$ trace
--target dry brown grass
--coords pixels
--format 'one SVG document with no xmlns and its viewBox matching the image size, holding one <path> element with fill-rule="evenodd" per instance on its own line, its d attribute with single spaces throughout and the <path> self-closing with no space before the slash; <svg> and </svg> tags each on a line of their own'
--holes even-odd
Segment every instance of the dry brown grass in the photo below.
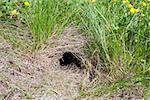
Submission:
<svg viewBox="0 0 150 100">
<path fill-rule="evenodd" d="M 31 54 L 29 53 L 25 54 L 20 52 L 17 48 L 14 48 L 12 44 L 8 42 L 2 37 L 0 37 L 0 100 L 23 100 L 27 99 L 32 100 L 71 100 L 76 98 L 78 100 L 120 100 L 120 97 L 116 95 L 117 96 L 110 96 L 110 94 L 105 95 L 101 97 L 95 97 L 88 95 L 81 98 L 82 90 L 85 91 L 89 92 L 93 90 L 97 85 L 101 83 L 96 81 L 103 81 L 104 77 L 102 73 L 96 73 L 99 74 L 99 80 L 96 80 L 96 79 L 91 82 L 89 82 L 89 74 L 85 71 L 81 70 L 77 68 L 72 65 L 67 67 L 63 67 L 59 65 L 59 61 L 58 60 L 62 55 L 65 51 L 71 51 L 79 53 L 84 56 L 85 56 L 82 48 L 84 45 L 86 41 L 86 39 L 80 34 L 79 33 L 75 27 L 70 27 L 65 30 L 60 36 L 61 37 L 55 37 L 57 36 L 53 35 L 47 44 L 39 51 L 35 54 Z M 132 99 L 135 100 L 137 99 Z"/>
<path fill-rule="evenodd" d="M 0 51 L 0 56 L 1 54 L 0 63 L 0 95 L 1 99 L 10 100 L 19 100 L 27 98 L 32 99 L 42 100 L 61 99 L 70 99 L 74 97 L 79 96 L 79 88 L 81 83 L 86 80 L 86 75 L 82 73 L 79 69 L 68 69 L 66 70 L 60 66 L 58 60 L 65 51 L 72 51 L 84 54 L 83 53 L 82 49 L 80 49 L 83 45 L 85 41 L 84 37 L 79 34 L 78 33 L 75 28 L 70 27 L 72 28 L 67 29 L 60 37 L 62 38 L 58 38 L 54 35 L 51 40 L 48 43 L 46 48 L 44 48 L 34 55 L 24 54 L 18 52 L 17 49 L 14 49 L 11 44 L 7 43 L 1 36 L 0 42 L 1 40 Z"/>
</svg>

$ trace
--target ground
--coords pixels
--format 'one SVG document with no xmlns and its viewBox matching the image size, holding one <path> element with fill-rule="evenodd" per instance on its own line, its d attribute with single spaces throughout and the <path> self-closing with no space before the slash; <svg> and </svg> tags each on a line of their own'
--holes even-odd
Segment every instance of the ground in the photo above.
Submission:
<svg viewBox="0 0 150 100">
<path fill-rule="evenodd" d="M 28 53 L 22 53 L 9 42 L 8 43 L 4 37 L 0 36 L 0 99 L 5 100 L 23 100 L 27 99 L 32 100 L 70 100 L 76 98 L 81 95 L 81 88 L 88 87 L 88 84 L 90 87 L 92 83 L 89 82 L 89 78 L 88 73 L 75 67 L 74 65 L 66 66 L 60 66 L 59 62 L 59 58 L 62 56 L 65 51 L 70 51 L 78 53 L 82 55 L 82 56 L 86 56 L 85 55 L 82 48 L 86 42 L 86 40 L 84 36 L 80 34 L 80 32 L 73 26 L 72 26 L 68 28 L 58 37 L 54 34 L 49 40 L 45 47 L 40 50 L 34 54 Z M 139 95 L 139 97 L 135 96 L 130 96 L 134 94 L 128 90 L 127 93 L 125 91 L 121 92 L 120 90 L 120 94 L 116 94 L 116 96 L 111 96 L 111 97 L 107 99 L 110 100 L 110 98 L 114 100 L 120 100 L 120 98 L 125 97 L 125 99 L 138 100 L 142 100 L 140 99 L 144 98 Z M 105 100 L 107 96 L 108 95 L 105 96 L 97 98 L 93 99 Z M 88 100 L 88 97 L 85 97 L 85 98 L 81 100 Z"/>
<path fill-rule="evenodd" d="M 10 100 L 19 100 L 24 98 L 35 99 L 47 100 L 50 99 L 56 99 L 72 98 L 78 96 L 79 96 L 79 90 L 80 84 L 83 80 L 85 81 L 86 79 L 85 74 L 81 73 L 81 71 L 77 68 L 69 68 L 65 69 L 59 65 L 59 59 L 65 51 L 72 51 L 77 52 L 81 54 L 83 54 L 83 52 L 81 48 L 83 45 L 85 41 L 84 37 L 80 35 L 78 31 L 74 28 L 70 27 L 63 32 L 60 37 L 62 38 L 57 38 L 56 36 L 52 36 L 52 37 L 45 48 L 37 52 L 36 54 L 32 55 L 19 53 L 10 43 L 6 42 L 3 38 L 4 37 L 0 37 L 0 53 L 1 57 L 0 58 L 0 89 L 1 93 L 0 94 L 1 99 Z"/>
</svg>

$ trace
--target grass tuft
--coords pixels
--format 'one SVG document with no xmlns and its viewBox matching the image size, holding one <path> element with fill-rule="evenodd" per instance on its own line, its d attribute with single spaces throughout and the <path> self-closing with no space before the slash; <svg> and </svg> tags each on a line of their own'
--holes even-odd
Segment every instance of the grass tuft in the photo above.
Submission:
<svg viewBox="0 0 150 100">
<path fill-rule="evenodd" d="M 138 6 L 141 11 L 143 12 L 131 13 L 129 8 L 124 3 L 120 1 L 112 2 L 109 0 L 107 0 L 103 1 L 98 1 L 94 3 L 85 2 L 80 5 L 81 9 L 81 10 L 77 15 L 79 21 L 77 23 L 82 30 L 89 39 L 86 50 L 89 55 L 90 56 L 94 56 L 91 54 L 95 53 L 99 55 L 99 56 L 100 57 L 96 59 L 101 59 L 103 64 L 105 64 L 110 71 L 109 71 L 107 80 L 113 84 L 118 84 L 120 85 L 115 85 L 116 88 L 112 88 L 113 90 L 117 90 L 121 89 L 118 87 L 126 87 L 125 83 L 131 82 L 129 81 L 135 82 L 139 79 L 138 83 L 142 83 L 142 86 L 145 87 L 150 86 L 149 82 L 144 78 L 150 78 L 149 70 L 150 62 L 150 54 L 148 53 L 150 50 L 150 42 L 149 44 L 150 39 L 149 24 L 148 20 L 150 20 L 148 13 L 149 12 L 148 7 L 144 8 L 138 5 L 141 2 L 131 2 L 136 4 L 133 6 Z M 111 90 L 111 86 L 105 86 L 100 90 L 108 90 L 107 93 Z M 145 16 L 140 16 L 145 12 Z M 139 85 L 133 84 L 137 87 Z M 103 92 L 104 94 L 107 92 Z M 140 78 L 143 77 L 142 79 Z M 123 82 L 124 84 L 121 83 Z"/>
</svg>

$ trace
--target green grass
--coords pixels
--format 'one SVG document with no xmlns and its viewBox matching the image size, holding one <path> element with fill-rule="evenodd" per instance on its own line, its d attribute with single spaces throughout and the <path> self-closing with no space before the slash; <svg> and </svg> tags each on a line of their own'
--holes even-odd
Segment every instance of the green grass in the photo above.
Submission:
<svg viewBox="0 0 150 100">
<path fill-rule="evenodd" d="M 118 1 L 115 3 L 109 1 L 111 0 L 107 0 L 103 1 L 96 1 L 98 2 L 92 4 L 87 2 L 84 3 L 80 5 L 80 6 L 82 10 L 77 14 L 79 27 L 80 28 L 85 32 L 87 37 L 89 38 L 89 42 L 87 45 L 86 52 L 90 55 L 88 56 L 93 56 L 93 52 L 96 56 L 98 54 L 100 58 L 96 59 L 101 59 L 103 64 L 110 70 L 108 74 L 109 78 L 110 79 L 105 79 L 113 84 L 109 86 L 107 85 L 100 89 L 96 90 L 95 89 L 94 95 L 96 93 L 95 92 L 101 94 L 102 90 L 107 90 L 102 93 L 107 93 L 111 91 L 112 90 L 117 90 L 116 91 L 120 89 L 119 87 L 126 87 L 126 85 L 125 84 L 131 81 L 133 82 L 135 86 L 139 83 L 144 87 L 149 87 L 150 72 L 149 68 L 150 66 L 150 53 L 149 55 L 150 47 L 150 40 L 149 21 L 147 20 L 150 20 L 149 16 L 150 12 L 149 11 L 149 7 L 141 7 L 138 5 L 145 15 L 143 18 L 140 14 L 140 13 L 135 14 L 131 14 L 127 5 L 122 3 L 122 1 Z M 126 83 L 121 84 L 122 81 Z M 115 86 L 117 88 L 114 88 L 114 84 Z M 96 92 L 100 90 L 101 92 Z M 115 85 L 118 84 L 120 85 Z"/>
<path fill-rule="evenodd" d="M 47 42 L 48 39 L 54 34 L 60 34 L 69 23 L 70 19 L 71 21 L 72 16 L 74 13 L 75 12 L 71 5 L 67 4 L 68 3 L 63 0 L 36 0 L 30 3 L 33 5 L 30 8 L 29 12 L 27 12 L 27 14 L 25 18 L 28 24 L 32 34 L 34 43 L 34 49 L 39 49 L 42 44 Z"/>
<path fill-rule="evenodd" d="M 72 23 L 73 17 L 74 19 L 73 15 L 76 11 L 76 9 L 74 9 L 74 5 L 71 5 L 63 0 L 31 0 L 27 1 L 31 4 L 29 6 L 25 6 L 24 3 L 26 1 L 22 0 L 15 0 L 17 1 L 4 2 L 4 1 L 0 3 L 2 10 L 2 12 L 0 9 L 1 16 L 0 14 L 1 21 L 5 22 L 3 23 L 14 24 L 19 23 L 19 26 L 23 26 L 20 24 L 24 23 L 24 30 L 29 31 L 27 32 L 32 34 L 31 35 L 33 43 L 29 45 L 32 45 L 32 50 L 34 51 L 40 49 L 42 45 L 46 43 L 49 38 L 53 35 L 59 35 L 62 31 L 63 33 L 64 28 L 71 23 Z M 15 10 L 20 13 L 18 14 L 16 19 L 12 19 L 11 13 L 14 9 Z"/>
<path fill-rule="evenodd" d="M 26 21 L 28 22 L 29 26 L 30 29 L 32 34 L 34 43 L 35 45 L 35 49 L 36 49 L 42 44 L 46 42 L 49 37 L 51 37 L 52 34 L 55 34 L 55 31 L 57 31 L 57 29 L 56 25 L 59 23 L 60 19 L 60 5 L 62 2 L 62 0 L 50 0 L 52 1 L 48 0 L 37 0 L 32 2 L 32 6 L 30 10 L 28 10 L 32 13 L 30 13 L 26 16 L 27 20 Z"/>
<path fill-rule="evenodd" d="M 25 12 L 26 13 L 19 16 L 24 19 L 30 30 L 26 30 L 31 32 L 33 39 L 33 49 L 38 49 L 54 34 L 60 34 L 64 29 L 64 28 L 70 24 L 76 24 L 81 31 L 85 33 L 86 38 L 88 39 L 88 43 L 85 50 L 90 58 L 94 58 L 101 61 L 102 65 L 106 66 L 108 70 L 106 77 L 102 83 L 96 87 L 94 87 L 93 91 L 88 92 L 86 91 L 82 91 L 81 94 L 83 96 L 89 95 L 96 96 L 111 93 L 113 93 L 122 89 L 126 89 L 134 86 L 146 88 L 145 91 L 145 95 L 149 95 L 150 81 L 149 83 L 150 77 L 150 30 L 150 21 L 149 23 L 150 17 L 149 18 L 150 13 L 149 6 L 143 7 L 139 4 L 141 3 L 136 0 L 132 1 L 133 6 L 142 10 L 138 13 L 132 14 L 126 4 L 123 4 L 121 0 L 114 3 L 109 0 L 98 0 L 94 3 L 87 2 L 83 0 L 68 0 L 68 2 L 63 0 L 32 0 L 30 7 L 24 9 L 21 13 Z M 21 42 L 17 43 L 17 37 L 10 39 L 11 41 L 17 45 L 24 44 Z M 141 12 L 142 13 L 146 16 L 142 16 Z M 12 11 L 15 8 L 11 8 Z M 16 4 L 14 2 L 13 6 Z"/>
</svg>

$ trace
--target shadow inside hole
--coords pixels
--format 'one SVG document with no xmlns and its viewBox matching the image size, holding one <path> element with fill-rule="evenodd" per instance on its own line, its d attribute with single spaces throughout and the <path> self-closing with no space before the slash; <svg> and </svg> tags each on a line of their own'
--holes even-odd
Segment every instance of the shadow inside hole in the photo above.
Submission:
<svg viewBox="0 0 150 100">
<path fill-rule="evenodd" d="M 70 68 L 76 68 L 76 67 L 80 69 L 82 69 L 82 60 L 80 56 L 75 53 L 71 52 L 65 52 L 59 60 L 59 62 L 60 66 L 65 68 L 66 67 L 68 66 Z"/>
</svg>

